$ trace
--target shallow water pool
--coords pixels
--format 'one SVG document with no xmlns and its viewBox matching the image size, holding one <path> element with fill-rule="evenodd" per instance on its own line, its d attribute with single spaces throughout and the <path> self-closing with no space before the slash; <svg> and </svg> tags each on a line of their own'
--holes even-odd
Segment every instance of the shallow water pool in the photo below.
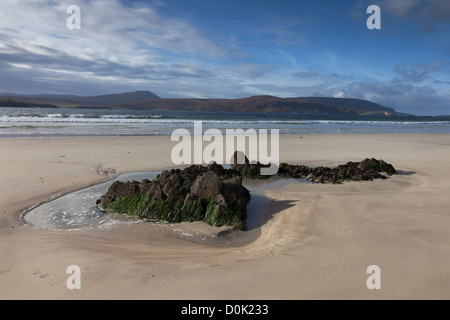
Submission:
<svg viewBox="0 0 450 320">
<path fill-rule="evenodd" d="M 137 172 L 124 174 L 113 180 L 70 193 L 45 203 L 39 205 L 33 208 L 24 214 L 22 218 L 24 223 L 35 228 L 51 230 L 78 230 L 87 229 L 104 228 L 117 223 L 131 223 L 130 220 L 122 219 L 117 219 L 103 212 L 96 207 L 96 200 L 106 193 L 111 184 L 115 181 L 127 181 L 147 179 L 152 180 L 155 176 L 161 172 Z M 243 184 L 250 192 L 251 196 L 251 200 L 247 207 L 247 214 L 246 229 L 249 230 L 259 227 L 269 218 L 264 215 L 264 209 L 267 198 L 263 195 L 266 189 L 278 189 L 284 186 L 294 183 L 304 183 L 304 181 L 293 179 L 277 179 L 271 178 L 267 180 L 244 180 Z M 142 222 L 142 220 L 133 219 L 132 222 L 137 223 Z"/>
</svg>

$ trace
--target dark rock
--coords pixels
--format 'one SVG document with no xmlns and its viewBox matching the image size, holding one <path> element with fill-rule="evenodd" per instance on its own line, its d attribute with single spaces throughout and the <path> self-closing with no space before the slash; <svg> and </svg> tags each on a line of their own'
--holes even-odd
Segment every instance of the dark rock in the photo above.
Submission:
<svg viewBox="0 0 450 320">
<path fill-rule="evenodd" d="M 235 177 L 223 180 L 223 183 L 226 184 L 242 185 L 242 180 L 243 180 L 241 176 L 237 176 Z"/>
<path fill-rule="evenodd" d="M 240 229 L 244 229 L 246 217 L 246 207 L 250 200 L 250 193 L 242 184 L 243 178 L 268 178 L 260 174 L 260 168 L 266 166 L 259 163 L 251 164 L 245 155 L 238 162 L 238 154 L 234 153 L 234 160 L 231 165 L 232 169 L 227 170 L 216 163 L 212 163 L 206 167 L 198 165 L 193 165 L 182 170 L 178 169 L 167 170 L 162 172 L 152 181 L 145 179 L 140 182 L 135 181 L 127 182 L 114 182 L 110 187 L 107 193 L 96 202 L 98 207 L 105 211 L 134 215 L 143 218 L 154 220 L 162 220 L 171 222 L 194 221 L 204 221 L 215 226 L 229 225 Z M 392 165 L 380 160 L 368 159 L 358 162 L 352 162 L 332 168 L 320 166 L 313 168 L 302 165 L 292 165 L 284 163 L 279 166 L 278 175 L 307 180 L 317 183 L 330 183 L 337 184 L 347 181 L 365 181 L 377 179 L 386 179 L 386 175 L 396 174 L 396 170 Z"/>
<path fill-rule="evenodd" d="M 226 171 L 223 166 L 220 165 L 215 162 L 213 162 L 207 166 L 208 169 L 214 172 L 219 176 L 223 176 L 226 175 Z"/>
<path fill-rule="evenodd" d="M 238 177 L 230 178 L 226 170 L 220 166 L 222 170 L 213 164 L 207 167 L 193 165 L 183 170 L 175 169 L 163 171 L 153 181 L 145 180 L 141 182 L 113 182 L 107 193 L 97 200 L 97 205 L 101 210 L 133 215 L 154 220 L 163 220 L 172 222 L 193 221 L 204 221 L 216 226 L 229 225 L 240 229 L 244 229 L 246 217 L 246 207 L 251 198 L 247 189 L 242 186 L 242 178 Z M 224 176 L 220 178 L 216 172 Z"/>
<path fill-rule="evenodd" d="M 384 161 L 383 160 L 369 159 L 368 158 L 356 164 L 358 165 L 356 166 L 363 171 L 371 172 L 370 171 L 377 173 L 380 172 L 384 172 L 388 174 L 389 175 L 395 174 L 396 172 L 395 168 L 390 164 L 388 164 Z"/>
<path fill-rule="evenodd" d="M 237 150 L 233 155 L 231 163 L 231 168 L 237 172 L 240 175 L 247 178 L 256 179 L 265 179 L 269 177 L 269 175 L 261 175 L 261 168 L 265 168 L 270 167 L 270 164 L 266 165 L 262 164 L 258 162 L 254 163 L 250 163 L 249 159 L 245 155 L 245 154 Z"/>
<path fill-rule="evenodd" d="M 395 168 L 391 165 L 382 160 L 370 159 L 368 158 L 360 162 L 352 162 L 332 168 L 319 166 L 315 168 L 310 168 L 303 165 L 291 165 L 284 163 L 279 166 L 279 174 L 295 178 L 306 179 L 312 182 L 321 183 L 329 183 L 338 184 L 347 181 L 365 181 L 377 179 L 386 179 L 386 175 L 380 174 L 383 172 L 389 175 L 395 174 L 396 172 Z"/>
<path fill-rule="evenodd" d="M 197 177 L 197 178 L 191 187 L 190 192 L 194 195 L 200 198 L 213 197 L 221 193 L 223 186 L 222 180 L 218 177 L 216 173 L 212 171 L 209 171 L 205 173 Z"/>
<path fill-rule="evenodd" d="M 300 179 L 304 179 L 311 173 L 311 169 L 309 167 L 302 165 L 290 165 L 286 163 L 282 163 L 279 167 L 278 173 L 283 175 L 287 175 L 291 177 Z"/>
</svg>

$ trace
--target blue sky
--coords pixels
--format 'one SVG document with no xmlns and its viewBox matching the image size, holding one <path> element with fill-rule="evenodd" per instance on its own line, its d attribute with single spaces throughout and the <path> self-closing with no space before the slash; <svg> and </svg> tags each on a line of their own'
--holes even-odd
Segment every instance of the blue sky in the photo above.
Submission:
<svg viewBox="0 0 450 320">
<path fill-rule="evenodd" d="M 359 98 L 376 102 L 403 112 L 424 115 L 450 114 L 450 0 L 293 1 L 251 0 L 156 0 L 152 1 L 86 0 L 49 1 L 41 0 L 8 0 L 0 3 L 0 91 L 21 94 L 62 93 L 92 95 L 141 90 L 149 90 L 162 97 L 240 98 L 255 95 L 272 95 L 281 97 L 320 96 Z M 377 4 L 381 10 L 381 30 L 369 30 L 366 26 L 367 6 Z M 74 4 L 81 8 L 81 30 L 67 30 L 67 7 Z"/>
</svg>

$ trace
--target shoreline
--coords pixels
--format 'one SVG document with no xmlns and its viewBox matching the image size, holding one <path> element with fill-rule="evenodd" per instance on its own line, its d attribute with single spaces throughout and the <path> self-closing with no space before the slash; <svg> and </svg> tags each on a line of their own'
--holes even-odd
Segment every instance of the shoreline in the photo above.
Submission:
<svg viewBox="0 0 450 320">
<path fill-rule="evenodd" d="M 21 140 L 22 139 L 40 139 L 44 140 L 49 139 L 103 139 L 126 138 L 170 138 L 172 134 L 157 133 L 159 134 L 145 134 L 139 135 L 135 134 L 125 135 L 36 135 L 8 136 L 0 136 L 0 140 L 13 139 Z M 348 132 L 332 133 L 328 132 L 318 133 L 317 132 L 311 133 L 286 133 L 280 132 L 279 137 L 286 136 L 351 136 L 360 135 L 364 136 L 391 135 L 397 136 L 406 135 L 414 136 L 415 135 L 450 135 L 450 128 L 448 132 L 399 132 Z M 191 136 L 195 136 L 193 130 L 192 130 Z M 217 129 L 223 131 L 226 129 Z M 206 136 L 203 131 L 203 136 Z M 258 131 L 259 129 L 254 129 Z"/>
<path fill-rule="evenodd" d="M 448 190 L 450 186 L 450 165 L 444 161 L 450 157 L 450 134 L 353 134 L 280 135 L 280 161 L 295 164 L 332 166 L 373 156 L 392 164 L 401 173 L 383 181 L 354 182 L 337 185 L 300 184 L 267 191 L 269 220 L 261 226 L 261 233 L 254 242 L 242 247 L 212 247 L 171 237 L 145 224 L 114 225 L 105 230 L 65 232 L 32 229 L 21 224 L 16 214 L 57 194 L 65 194 L 104 182 L 128 171 L 158 171 L 176 167 L 169 164 L 172 145 L 167 136 L 151 137 L 75 138 L 0 138 L 2 178 L 0 186 L 0 298 L 7 299 L 314 299 L 449 299 L 450 285 L 445 280 L 450 269 L 450 237 L 447 230 L 450 223 Z M 80 265 L 82 274 L 82 290 L 68 290 L 65 285 L 67 265 Z M 373 291 L 366 288 L 366 267 L 375 264 L 382 269 L 382 289 Z"/>
</svg>

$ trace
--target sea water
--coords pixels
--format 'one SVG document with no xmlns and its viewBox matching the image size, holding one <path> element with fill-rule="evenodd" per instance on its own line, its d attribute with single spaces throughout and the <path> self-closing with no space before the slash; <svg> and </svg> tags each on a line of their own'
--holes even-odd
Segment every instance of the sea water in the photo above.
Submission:
<svg viewBox="0 0 450 320">
<path fill-rule="evenodd" d="M 221 130 L 230 129 L 279 129 L 281 134 L 334 134 L 357 133 L 450 133 L 450 117 L 384 116 L 326 115 L 314 115 L 275 113 L 173 111 L 88 109 L 60 108 L 16 108 L 0 107 L 0 137 L 65 137 L 88 136 L 122 136 L 155 135 L 171 135 L 175 129 L 182 128 L 193 130 L 193 121 L 202 121 L 203 129 L 216 128 Z"/>
<path fill-rule="evenodd" d="M 22 219 L 26 224 L 39 229 L 56 230 L 75 230 L 86 229 L 105 228 L 113 224 L 122 222 L 121 220 L 115 219 L 104 213 L 96 207 L 96 200 L 106 193 L 110 185 L 115 181 L 127 181 L 147 179 L 151 180 L 160 172 L 136 172 L 122 175 L 111 181 L 99 184 L 77 191 L 62 196 L 50 201 L 40 204 L 23 214 Z"/>
</svg>

